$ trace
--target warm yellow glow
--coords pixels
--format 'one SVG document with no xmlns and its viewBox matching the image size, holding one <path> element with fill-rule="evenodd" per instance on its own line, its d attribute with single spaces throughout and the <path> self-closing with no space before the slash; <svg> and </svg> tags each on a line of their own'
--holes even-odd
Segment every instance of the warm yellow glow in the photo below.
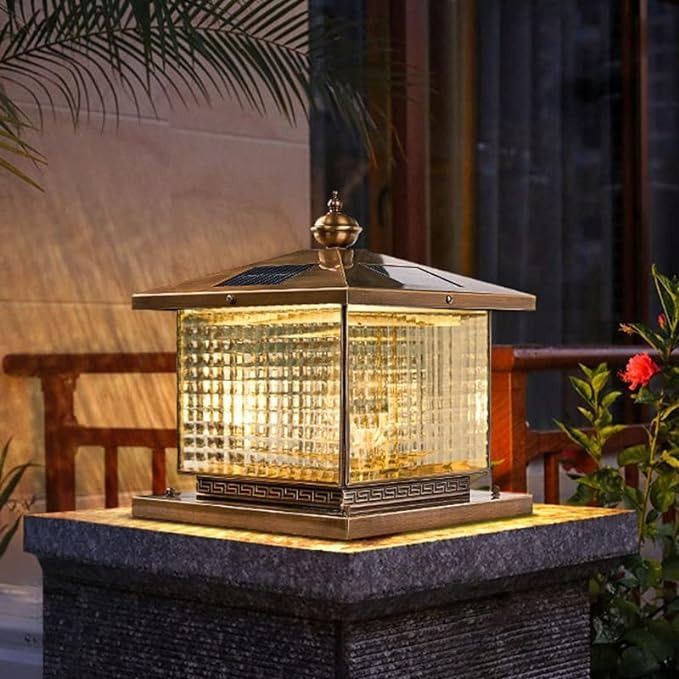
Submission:
<svg viewBox="0 0 679 679">
<path fill-rule="evenodd" d="M 339 476 L 340 411 L 340 345 L 341 309 L 338 304 L 298 307 L 273 307 L 230 310 L 192 310 L 179 312 L 178 328 L 180 417 L 180 462 L 182 471 L 337 483 Z"/>
<path fill-rule="evenodd" d="M 334 483 L 340 481 L 341 373 L 341 306 L 335 305 L 179 311 L 178 323 L 180 430 L 180 463 L 182 470 L 197 473 Z M 350 306 L 347 313 L 348 369 L 347 407 L 349 472 L 352 483 L 487 469 L 488 403 L 488 313 L 475 311 L 438 311 Z"/>
<path fill-rule="evenodd" d="M 349 381 L 350 481 L 359 482 L 432 475 L 448 472 L 473 472 L 487 469 L 488 401 L 488 313 L 473 311 L 421 311 L 409 309 L 376 309 L 350 305 L 348 313 Z"/>
</svg>

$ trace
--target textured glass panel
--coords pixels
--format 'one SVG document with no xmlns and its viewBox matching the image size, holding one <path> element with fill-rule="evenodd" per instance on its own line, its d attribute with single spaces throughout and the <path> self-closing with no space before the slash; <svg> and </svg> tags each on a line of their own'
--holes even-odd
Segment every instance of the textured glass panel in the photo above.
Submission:
<svg viewBox="0 0 679 679">
<path fill-rule="evenodd" d="M 350 447 L 350 481 L 359 482 L 445 473 L 481 471 L 487 468 L 488 405 L 488 313 L 478 311 L 443 312 L 350 306 L 348 312 Z"/>
<path fill-rule="evenodd" d="M 178 322 L 180 425 L 180 456 L 182 471 L 322 482 L 338 482 L 340 426 L 340 344 L 341 310 L 339 305 L 297 307 L 240 308 L 236 310 L 188 310 L 179 312 Z"/>
</svg>

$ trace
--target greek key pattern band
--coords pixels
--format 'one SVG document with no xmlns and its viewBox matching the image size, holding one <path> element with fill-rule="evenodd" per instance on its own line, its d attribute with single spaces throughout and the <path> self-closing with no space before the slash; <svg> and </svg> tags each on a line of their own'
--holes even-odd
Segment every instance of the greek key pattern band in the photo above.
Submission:
<svg viewBox="0 0 679 679">
<path fill-rule="evenodd" d="M 352 505 L 377 504 L 388 504 L 396 502 L 419 500 L 431 500 L 441 498 L 448 498 L 463 494 L 468 499 L 470 488 L 470 479 L 467 475 L 444 479 L 432 479 L 402 482 L 397 482 L 380 485 L 352 488 L 344 490 L 344 503 Z"/>
<path fill-rule="evenodd" d="M 399 505 L 433 504 L 437 502 L 456 503 L 469 501 L 470 491 L 470 477 L 464 476 L 390 482 L 342 489 L 281 483 L 262 483 L 254 481 L 229 479 L 219 477 L 197 476 L 197 493 L 199 497 L 239 502 L 240 501 L 314 508 L 322 510 L 349 511 Z"/>
<path fill-rule="evenodd" d="M 283 502 L 287 504 L 324 506 L 329 508 L 339 506 L 342 498 L 340 489 L 313 486 L 266 484 L 254 482 L 203 476 L 197 476 L 197 494 L 231 500 L 247 500 L 271 503 Z"/>
</svg>

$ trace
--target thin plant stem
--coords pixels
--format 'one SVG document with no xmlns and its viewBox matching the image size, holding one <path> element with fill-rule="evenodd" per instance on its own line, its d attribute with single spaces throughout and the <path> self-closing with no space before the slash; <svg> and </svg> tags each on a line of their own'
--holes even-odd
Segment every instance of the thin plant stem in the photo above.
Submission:
<svg viewBox="0 0 679 679">
<path fill-rule="evenodd" d="M 657 446 L 660 423 L 662 412 L 662 402 L 663 398 L 661 394 L 658 403 L 656 413 L 650 425 L 649 438 L 649 472 L 646 478 L 646 485 L 641 513 L 639 517 L 638 538 L 641 547 L 645 539 L 645 532 L 646 518 L 648 511 L 648 506 L 651 486 L 653 482 L 653 477 L 655 470 L 655 457 Z"/>
</svg>

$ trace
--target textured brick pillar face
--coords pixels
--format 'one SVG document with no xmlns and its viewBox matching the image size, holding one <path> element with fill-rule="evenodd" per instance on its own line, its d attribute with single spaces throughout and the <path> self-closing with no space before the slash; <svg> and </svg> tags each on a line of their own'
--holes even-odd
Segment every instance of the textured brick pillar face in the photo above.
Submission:
<svg viewBox="0 0 679 679">
<path fill-rule="evenodd" d="M 168 597 L 114 589 L 66 580 L 54 575 L 45 576 L 44 591 L 44 678 L 70 679 L 172 677 L 188 679 L 211 679 L 265 677 L 335 678 L 336 627 L 334 623 L 307 620 Z"/>
<path fill-rule="evenodd" d="M 588 606 L 583 586 L 571 585 L 490 597 L 411 613 L 355 622 L 329 621 L 281 615 L 165 596 L 121 590 L 63 578 L 51 573 L 45 578 L 44 677 L 173 677 L 191 679 L 298 677 L 361 679 L 419 677 L 469 679 L 480 677 L 570 679 L 589 677 Z"/>
<path fill-rule="evenodd" d="M 490 678 L 515 679 L 585 679 L 589 677 L 589 606 L 584 586 L 573 585 L 479 599 L 406 615 L 357 623 L 349 628 L 346 638 L 346 656 L 348 675 L 352 679 L 412 677 L 471 679 Z"/>
</svg>

